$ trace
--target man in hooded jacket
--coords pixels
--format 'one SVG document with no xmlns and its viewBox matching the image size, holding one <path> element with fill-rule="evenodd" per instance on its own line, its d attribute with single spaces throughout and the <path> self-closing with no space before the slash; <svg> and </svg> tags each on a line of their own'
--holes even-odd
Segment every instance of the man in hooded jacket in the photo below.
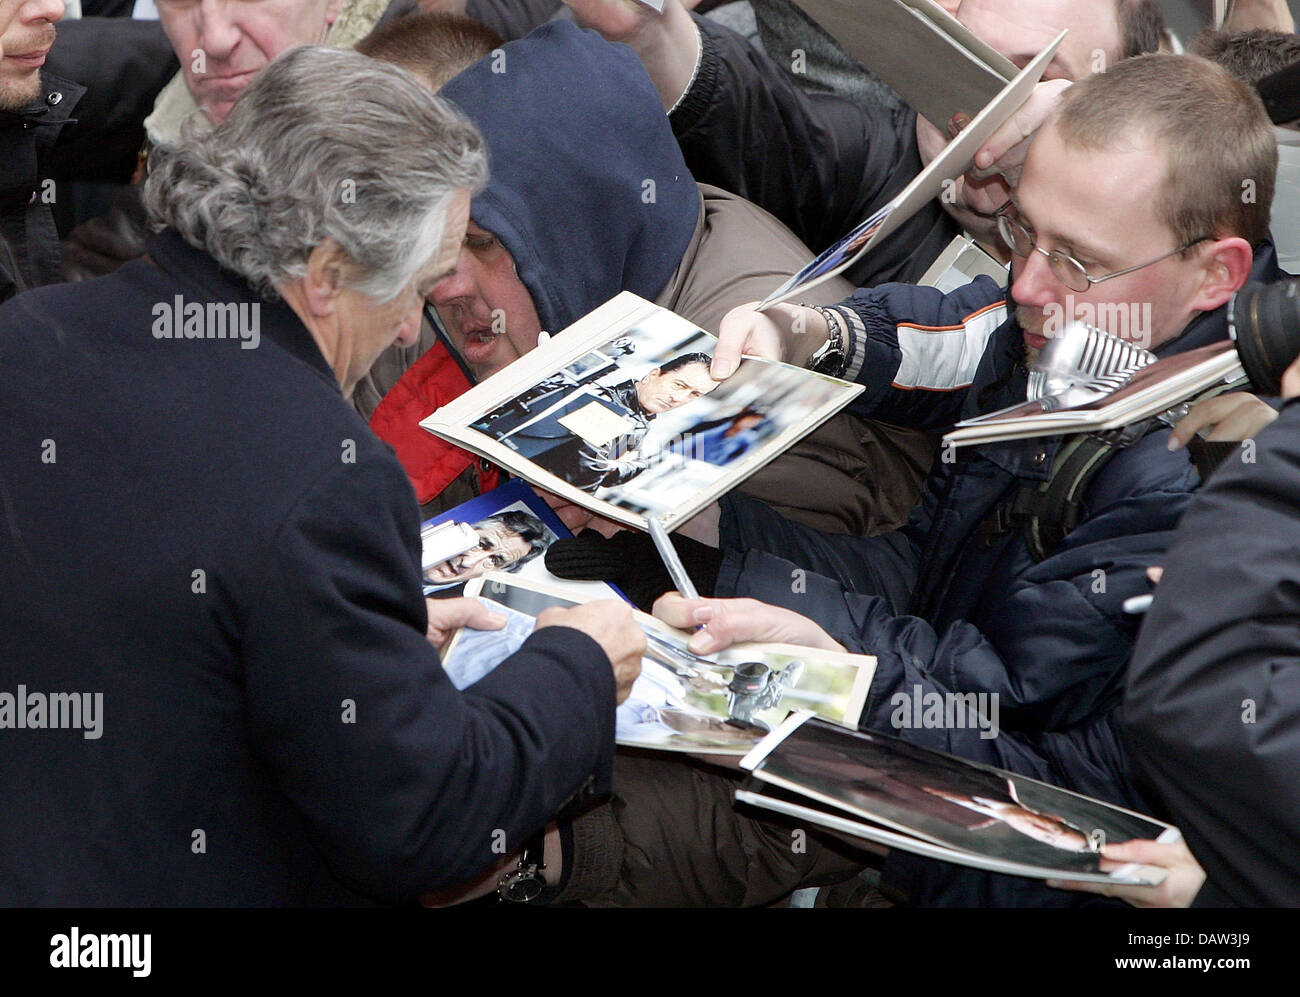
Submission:
<svg viewBox="0 0 1300 997">
<path fill-rule="evenodd" d="M 431 296 L 456 352 L 435 341 L 428 330 L 414 349 L 394 348 L 380 358 L 354 399 L 376 433 L 395 448 L 428 516 L 498 485 L 501 473 L 488 462 L 436 438 L 418 426 L 419 420 L 535 346 L 539 330 L 557 333 L 622 290 L 632 291 L 713 332 L 728 309 L 764 296 L 809 261 L 810 251 L 774 217 L 735 195 L 693 181 L 652 84 L 632 50 L 560 21 L 496 50 L 441 88 L 483 131 L 492 157 L 489 185 L 472 203 L 470 232 L 456 274 L 441 283 Z M 835 532 L 873 533 L 905 520 L 933 454 L 932 436 L 843 415 L 742 486 L 798 520 Z M 807 292 L 809 303 L 831 303 L 851 290 L 844 280 L 831 280 Z M 827 482 L 810 496 L 807 481 Z"/>
</svg>

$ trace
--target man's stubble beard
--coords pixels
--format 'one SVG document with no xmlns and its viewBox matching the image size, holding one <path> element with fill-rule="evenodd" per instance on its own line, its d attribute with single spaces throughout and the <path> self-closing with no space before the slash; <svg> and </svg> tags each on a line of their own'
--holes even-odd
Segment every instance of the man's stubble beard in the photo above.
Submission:
<svg viewBox="0 0 1300 997">
<path fill-rule="evenodd" d="M 34 71 L 29 79 L 18 81 L 0 81 L 0 111 L 19 111 L 39 101 L 42 89 L 42 83 L 39 71 Z"/>
<path fill-rule="evenodd" d="M 1041 336 L 1044 323 L 1041 310 L 1029 308 L 1025 306 L 1016 306 L 1015 315 L 1018 324 L 1022 331 L 1027 331 Z M 1040 350 L 1024 344 L 1022 339 L 1025 366 L 1029 367 L 1037 363 L 1040 354 Z"/>
<path fill-rule="evenodd" d="M 15 79 L 0 75 L 0 111 L 18 111 L 40 101 L 42 89 L 41 69 L 33 69 L 28 74 Z M 8 36 L 5 48 L 6 52 L 24 54 L 52 47 L 56 38 L 56 28 L 52 23 L 39 27 L 33 27 L 21 32 L 17 38 L 10 32 L 5 32 Z"/>
</svg>

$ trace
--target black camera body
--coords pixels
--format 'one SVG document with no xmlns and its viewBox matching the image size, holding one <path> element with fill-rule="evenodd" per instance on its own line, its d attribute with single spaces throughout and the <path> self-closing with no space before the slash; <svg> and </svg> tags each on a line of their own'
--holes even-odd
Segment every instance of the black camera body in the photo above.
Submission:
<svg viewBox="0 0 1300 997">
<path fill-rule="evenodd" d="M 1250 283 L 1242 287 L 1229 303 L 1228 314 L 1229 329 L 1243 367 L 1255 390 L 1261 395 L 1274 396 L 1279 395 L 1282 375 L 1300 353 L 1300 277 L 1271 284 Z"/>
</svg>

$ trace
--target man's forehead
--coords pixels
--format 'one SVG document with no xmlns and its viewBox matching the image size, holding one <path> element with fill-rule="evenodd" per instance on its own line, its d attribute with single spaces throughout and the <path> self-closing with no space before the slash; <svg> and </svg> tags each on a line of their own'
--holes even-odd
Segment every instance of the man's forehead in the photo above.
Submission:
<svg viewBox="0 0 1300 997">
<path fill-rule="evenodd" d="M 1064 29 L 1070 31 L 1051 63 L 1061 71 L 1048 70 L 1047 76 L 1067 75 L 1072 78 L 1080 78 L 1092 72 L 1094 53 L 1099 50 L 1107 60 L 1118 55 L 1121 45 L 1121 34 L 1115 0 L 965 0 L 958 11 L 958 19 L 980 37 L 1022 68 Z"/>
<path fill-rule="evenodd" d="M 708 364 L 701 362 L 691 362 L 669 372 L 667 376 L 671 378 L 678 378 L 703 393 L 713 390 L 719 382 L 713 380 L 709 372 Z"/>
<path fill-rule="evenodd" d="M 1157 212 L 1156 194 L 1163 180 L 1164 159 L 1152 144 L 1118 144 L 1115 149 L 1092 150 L 1065 143 L 1053 121 L 1041 127 L 1031 143 L 1014 201 L 1025 221 L 1041 236 L 1067 241 L 1077 250 L 1091 249 L 1095 255 L 1121 250 L 1128 234 L 1137 229 L 1152 231 L 1166 227 Z"/>
</svg>

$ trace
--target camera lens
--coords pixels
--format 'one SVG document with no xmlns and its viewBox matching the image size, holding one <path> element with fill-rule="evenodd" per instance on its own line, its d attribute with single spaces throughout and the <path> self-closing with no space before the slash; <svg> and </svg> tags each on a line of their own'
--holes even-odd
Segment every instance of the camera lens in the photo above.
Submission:
<svg viewBox="0 0 1300 997">
<path fill-rule="evenodd" d="M 1279 395 L 1281 376 L 1300 353 L 1300 279 L 1293 279 L 1267 285 L 1256 283 L 1247 284 L 1237 292 L 1230 305 L 1229 316 L 1230 327 L 1242 365 L 1255 390 L 1265 396 Z"/>
</svg>

